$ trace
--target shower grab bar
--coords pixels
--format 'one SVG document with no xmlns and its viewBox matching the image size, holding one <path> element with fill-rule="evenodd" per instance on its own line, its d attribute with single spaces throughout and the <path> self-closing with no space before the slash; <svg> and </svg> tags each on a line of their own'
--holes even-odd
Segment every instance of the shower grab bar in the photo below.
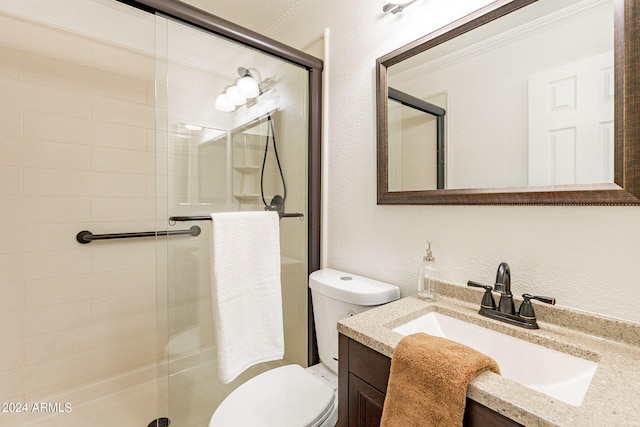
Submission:
<svg viewBox="0 0 640 427">
<path fill-rule="evenodd" d="M 207 215 L 202 215 L 198 216 L 171 216 L 169 219 L 170 222 L 196 221 L 207 220 L 211 221 L 212 220 L 211 216 Z M 293 218 L 298 217 L 296 218 L 304 219 L 304 213 L 279 213 L 279 218 Z"/>
<path fill-rule="evenodd" d="M 125 233 L 99 234 L 95 235 L 91 232 L 86 230 L 79 232 L 76 236 L 77 241 L 82 244 L 87 244 L 95 240 L 103 240 L 116 239 L 131 238 L 146 237 L 161 236 L 184 235 L 198 236 L 201 232 L 200 227 L 194 225 L 188 230 L 173 230 L 159 231 L 139 232 Z"/>
</svg>

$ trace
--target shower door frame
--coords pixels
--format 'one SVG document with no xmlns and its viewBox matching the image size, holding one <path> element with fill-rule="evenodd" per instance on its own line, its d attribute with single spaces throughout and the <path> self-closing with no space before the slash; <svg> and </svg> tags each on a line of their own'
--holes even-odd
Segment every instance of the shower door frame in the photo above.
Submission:
<svg viewBox="0 0 640 427">
<path fill-rule="evenodd" d="M 306 53 L 187 4 L 176 0 L 116 0 L 154 14 L 159 13 L 183 22 L 203 29 L 209 32 L 242 44 L 306 69 L 309 74 L 309 83 L 308 174 L 308 207 L 307 216 L 308 232 L 307 265 L 309 274 L 320 268 L 321 216 L 321 177 L 322 81 L 323 61 Z M 307 294 L 308 312 L 308 347 L 307 352 L 309 365 L 317 363 L 319 359 L 316 341 L 310 290 Z"/>
</svg>

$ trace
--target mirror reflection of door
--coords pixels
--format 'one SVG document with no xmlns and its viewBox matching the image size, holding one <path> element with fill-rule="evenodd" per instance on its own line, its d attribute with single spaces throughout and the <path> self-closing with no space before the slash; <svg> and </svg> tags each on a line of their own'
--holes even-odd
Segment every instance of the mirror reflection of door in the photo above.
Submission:
<svg viewBox="0 0 640 427">
<path fill-rule="evenodd" d="M 388 175 L 389 191 L 412 191 L 441 189 L 445 188 L 445 164 L 444 123 L 445 109 L 433 103 L 411 96 L 393 88 L 389 88 L 388 117 L 388 133 L 394 137 L 389 139 L 388 154 L 389 170 Z"/>
<path fill-rule="evenodd" d="M 529 185 L 545 185 L 599 183 L 613 182 L 614 164 L 614 103 L 613 52 L 608 52 L 529 75 Z"/>
</svg>

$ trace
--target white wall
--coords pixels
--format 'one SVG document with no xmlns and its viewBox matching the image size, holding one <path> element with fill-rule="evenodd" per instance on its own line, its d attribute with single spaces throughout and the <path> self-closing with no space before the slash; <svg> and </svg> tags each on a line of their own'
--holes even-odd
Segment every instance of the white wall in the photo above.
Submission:
<svg viewBox="0 0 640 427">
<path fill-rule="evenodd" d="M 376 205 L 375 59 L 489 2 L 485 0 L 469 0 L 454 2 L 443 0 L 419 0 L 399 16 L 382 15 L 383 2 L 326 0 L 328 1 L 300 3 L 292 12 L 294 21 L 287 21 L 275 38 L 297 48 L 307 47 L 329 27 L 331 32 L 329 63 L 330 82 L 328 90 L 328 126 L 329 158 L 324 160 L 329 177 L 325 195 L 329 200 L 327 229 L 328 255 L 325 265 L 398 284 L 404 295 L 414 294 L 417 270 L 428 240 L 434 240 L 434 251 L 444 279 L 462 284 L 470 279 L 492 284 L 500 260 L 511 264 L 513 289 L 517 295 L 525 292 L 556 297 L 560 305 L 640 322 L 640 296 L 638 292 L 640 248 L 640 208 L 636 207 L 380 206 Z"/>
</svg>

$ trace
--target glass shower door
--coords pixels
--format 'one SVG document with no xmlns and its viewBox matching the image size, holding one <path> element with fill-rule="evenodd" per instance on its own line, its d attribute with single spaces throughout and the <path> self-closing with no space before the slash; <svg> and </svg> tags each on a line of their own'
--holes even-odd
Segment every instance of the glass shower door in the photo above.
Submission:
<svg viewBox="0 0 640 427">
<path fill-rule="evenodd" d="M 178 237 L 158 242 L 159 312 L 160 351 L 166 363 L 161 366 L 161 407 L 176 426 L 206 426 L 212 414 L 225 397 L 242 383 L 265 370 L 284 364 L 295 363 L 307 366 L 307 282 L 308 94 L 308 71 L 250 48 L 182 23 L 159 17 L 157 25 L 157 120 L 160 124 L 156 134 L 158 150 L 158 224 L 170 217 L 207 216 L 214 212 L 264 209 L 263 198 L 269 202 L 277 195 L 286 196 L 285 211 L 304 214 L 302 218 L 285 218 L 280 221 L 282 288 L 285 346 L 285 360 L 255 365 L 230 384 L 223 385 L 217 378 L 217 360 L 212 311 L 210 247 L 212 234 L 210 220 L 170 222 L 169 228 L 182 229 L 196 225 L 203 231 L 196 238 Z M 216 98 L 241 78 L 248 70 L 260 86 L 260 93 L 227 111 L 216 109 Z M 271 131 L 265 127 L 270 116 L 273 124 Z"/>
</svg>

